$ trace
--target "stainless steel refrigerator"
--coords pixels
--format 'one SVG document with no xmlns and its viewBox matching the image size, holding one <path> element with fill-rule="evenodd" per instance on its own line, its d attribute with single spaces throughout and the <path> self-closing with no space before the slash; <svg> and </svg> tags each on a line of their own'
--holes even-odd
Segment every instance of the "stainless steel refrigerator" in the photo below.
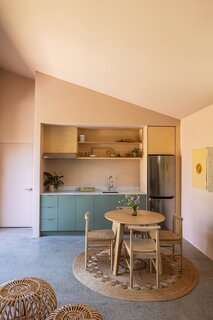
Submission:
<svg viewBox="0 0 213 320">
<path fill-rule="evenodd" d="M 147 190 L 147 196 L 148 202 L 147 204 L 148 210 L 157 212 L 161 213 L 165 215 L 165 221 L 161 227 L 164 228 L 172 228 L 172 213 L 175 213 L 175 205 L 176 183 L 176 160 L 174 155 L 148 155 L 148 171 L 147 169 L 148 176 L 147 183 L 148 181 Z"/>
</svg>

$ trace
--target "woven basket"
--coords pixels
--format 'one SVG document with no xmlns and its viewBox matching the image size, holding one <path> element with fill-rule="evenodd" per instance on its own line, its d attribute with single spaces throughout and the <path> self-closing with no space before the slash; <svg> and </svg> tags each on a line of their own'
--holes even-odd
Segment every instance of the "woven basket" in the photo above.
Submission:
<svg viewBox="0 0 213 320">
<path fill-rule="evenodd" d="M 82 304 L 68 304 L 58 308 L 49 315 L 46 320 L 85 320 L 103 320 L 103 317 L 94 309 L 89 306 Z"/>
<path fill-rule="evenodd" d="M 19 319 L 23 320 L 27 319 L 38 320 L 44 320 L 57 306 L 57 299 L 54 291 L 52 287 L 45 281 L 41 279 L 37 278 L 24 278 L 15 280 L 5 283 L 0 286 L 0 319 L 5 320 Z"/>
</svg>

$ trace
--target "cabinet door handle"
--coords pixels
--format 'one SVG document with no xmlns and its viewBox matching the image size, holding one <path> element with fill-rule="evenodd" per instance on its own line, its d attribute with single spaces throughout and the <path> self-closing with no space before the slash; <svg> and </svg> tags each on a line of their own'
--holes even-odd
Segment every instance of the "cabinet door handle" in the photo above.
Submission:
<svg viewBox="0 0 213 320">
<path fill-rule="evenodd" d="M 47 208 L 53 208 L 53 206 L 47 206 Z"/>
<path fill-rule="evenodd" d="M 54 220 L 54 218 L 47 218 L 47 220 Z"/>
</svg>

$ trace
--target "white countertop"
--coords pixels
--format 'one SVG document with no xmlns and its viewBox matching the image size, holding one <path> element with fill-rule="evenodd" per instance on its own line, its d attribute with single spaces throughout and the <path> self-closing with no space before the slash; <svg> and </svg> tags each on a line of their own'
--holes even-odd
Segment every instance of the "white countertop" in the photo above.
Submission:
<svg viewBox="0 0 213 320">
<path fill-rule="evenodd" d="M 63 187 L 63 189 L 60 189 L 56 191 L 51 192 L 49 191 L 45 191 L 40 194 L 43 195 L 116 195 L 135 194 L 146 194 L 138 189 L 131 187 L 121 187 L 113 189 L 114 192 L 106 192 L 107 190 L 106 186 L 103 187 L 96 187 L 96 190 L 91 192 L 82 192 L 78 191 L 78 187 L 67 189 L 67 187 Z"/>
<path fill-rule="evenodd" d="M 117 195 L 134 194 L 144 194 L 143 192 L 139 191 L 129 191 L 123 192 L 125 191 L 111 192 L 96 191 L 90 192 L 81 192 L 72 190 L 68 191 L 69 190 L 65 191 L 56 191 L 52 192 L 48 191 L 42 192 L 41 195 Z"/>
</svg>

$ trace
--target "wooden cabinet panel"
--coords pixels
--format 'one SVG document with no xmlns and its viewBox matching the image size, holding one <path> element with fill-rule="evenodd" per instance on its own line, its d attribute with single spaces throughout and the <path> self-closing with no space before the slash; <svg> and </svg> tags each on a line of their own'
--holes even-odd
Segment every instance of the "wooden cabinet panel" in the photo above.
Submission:
<svg viewBox="0 0 213 320">
<path fill-rule="evenodd" d="M 76 196 L 76 231 L 85 231 L 85 214 L 88 210 L 90 213 L 89 229 L 93 229 L 93 202 L 94 196 L 88 196 L 84 195 L 86 196 Z"/>
<path fill-rule="evenodd" d="M 148 127 L 148 154 L 175 154 L 176 152 L 176 136 L 175 131 L 176 133 L 176 128 L 174 127 L 163 127 L 155 126 L 151 127 L 152 126 Z"/>
<path fill-rule="evenodd" d="M 46 125 L 44 126 L 43 147 L 43 152 L 46 153 L 77 153 L 77 127 L 63 126 Z"/>
<path fill-rule="evenodd" d="M 71 231 L 75 230 L 76 222 L 76 197 L 74 196 L 68 196 L 64 195 L 66 196 L 58 196 L 58 231 Z"/>
</svg>

